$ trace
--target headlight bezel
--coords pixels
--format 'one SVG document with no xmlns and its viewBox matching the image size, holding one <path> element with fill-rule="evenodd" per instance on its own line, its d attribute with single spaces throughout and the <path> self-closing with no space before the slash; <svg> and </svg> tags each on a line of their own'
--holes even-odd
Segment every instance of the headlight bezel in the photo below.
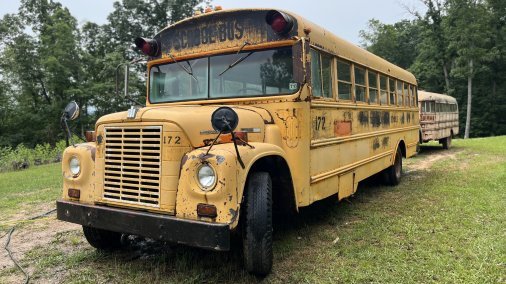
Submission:
<svg viewBox="0 0 506 284">
<path fill-rule="evenodd" d="M 208 192 L 213 191 L 218 181 L 216 170 L 208 163 L 203 163 L 197 168 L 196 175 L 196 179 L 199 186 L 203 191 Z M 209 169 L 211 170 L 213 179 L 211 183 L 207 183 L 205 184 L 202 182 L 201 173 L 202 170 L 207 170 Z M 211 175 L 207 175 L 208 178 Z"/>
<path fill-rule="evenodd" d="M 77 156 L 73 155 L 73 157 L 72 155 L 68 161 L 68 164 L 69 170 L 72 176 L 73 177 L 75 178 L 79 176 L 81 172 L 81 162 L 79 158 Z M 73 165 L 74 160 L 75 161 L 77 162 L 77 171 L 75 171 L 72 169 L 76 167 L 76 165 Z"/>
</svg>

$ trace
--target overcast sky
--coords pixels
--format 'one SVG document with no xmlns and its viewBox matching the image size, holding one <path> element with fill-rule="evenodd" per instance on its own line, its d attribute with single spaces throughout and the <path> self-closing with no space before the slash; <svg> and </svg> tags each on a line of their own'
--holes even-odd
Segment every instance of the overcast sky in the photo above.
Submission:
<svg viewBox="0 0 506 284">
<path fill-rule="evenodd" d="M 360 44 L 359 31 L 367 28 L 367 23 L 369 19 L 376 18 L 382 22 L 391 24 L 403 19 L 411 19 L 414 17 L 405 9 L 408 7 L 412 10 L 416 10 L 421 12 L 425 11 L 424 7 L 420 0 L 348 0 L 344 1 L 340 0 L 315 0 L 311 1 L 293 0 L 281 0 L 277 1 L 269 0 L 214 0 L 213 5 L 221 5 L 224 9 L 231 8 L 259 7 L 278 8 L 294 12 L 317 24 L 321 25 L 340 37 L 352 42 L 356 44 Z M 59 0 L 64 6 L 68 7 L 73 16 L 77 18 L 80 24 L 87 21 L 103 24 L 107 22 L 107 16 L 113 9 L 113 0 Z M 19 0 L 0 0 L 0 16 L 9 13 L 15 13 L 19 6 Z"/>
</svg>

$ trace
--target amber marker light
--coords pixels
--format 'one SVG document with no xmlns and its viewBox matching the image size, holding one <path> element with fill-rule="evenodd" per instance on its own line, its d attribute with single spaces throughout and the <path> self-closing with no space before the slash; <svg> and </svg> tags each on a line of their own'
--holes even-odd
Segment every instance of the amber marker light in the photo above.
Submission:
<svg viewBox="0 0 506 284">
<path fill-rule="evenodd" d="M 213 205 L 207 204 L 203 204 L 201 203 L 197 205 L 197 212 L 198 216 L 203 217 L 216 218 L 217 216 L 217 210 L 215 206 Z"/>
<path fill-rule="evenodd" d="M 68 191 L 68 196 L 71 198 L 79 199 L 80 197 L 80 191 L 79 189 L 69 188 Z"/>
</svg>

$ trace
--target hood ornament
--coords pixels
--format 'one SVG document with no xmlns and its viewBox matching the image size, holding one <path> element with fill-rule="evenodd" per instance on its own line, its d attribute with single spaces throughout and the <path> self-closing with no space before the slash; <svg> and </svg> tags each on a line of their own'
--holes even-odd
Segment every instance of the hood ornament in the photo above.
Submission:
<svg viewBox="0 0 506 284">
<path fill-rule="evenodd" d="M 127 119 L 135 119 L 136 117 L 137 111 L 138 113 L 139 108 L 133 106 L 132 105 L 130 109 L 128 109 Z"/>
</svg>

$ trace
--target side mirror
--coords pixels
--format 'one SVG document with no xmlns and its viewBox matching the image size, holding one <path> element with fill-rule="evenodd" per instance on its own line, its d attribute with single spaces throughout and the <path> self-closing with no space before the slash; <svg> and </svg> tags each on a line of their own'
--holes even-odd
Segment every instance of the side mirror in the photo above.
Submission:
<svg viewBox="0 0 506 284">
<path fill-rule="evenodd" d="M 79 115 L 79 108 L 78 104 L 74 101 L 70 101 L 72 102 L 68 103 L 64 110 L 64 117 L 68 120 L 75 120 Z"/>
<path fill-rule="evenodd" d="M 238 124 L 239 120 L 237 113 L 233 109 L 229 107 L 220 107 L 214 111 L 211 117 L 211 122 L 213 129 L 221 133 L 230 133 L 234 131 Z"/>
</svg>

